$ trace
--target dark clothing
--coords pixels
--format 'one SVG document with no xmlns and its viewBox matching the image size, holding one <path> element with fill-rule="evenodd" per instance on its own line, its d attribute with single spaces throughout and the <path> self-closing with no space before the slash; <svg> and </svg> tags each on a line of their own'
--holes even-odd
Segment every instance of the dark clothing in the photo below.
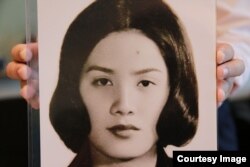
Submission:
<svg viewBox="0 0 250 167">
<path fill-rule="evenodd" d="M 77 155 L 69 166 L 70 167 L 92 167 L 92 165 L 91 163 L 89 153 L 87 156 L 86 151 L 82 151 L 78 154 Z M 167 156 L 163 148 L 159 147 L 159 149 L 157 149 L 157 160 L 156 167 L 172 167 L 172 159 Z M 83 157 L 88 157 L 86 158 Z"/>
<path fill-rule="evenodd" d="M 218 150 L 227 151 L 236 151 L 239 149 L 238 144 L 237 132 L 236 125 L 235 121 L 233 117 L 232 112 L 230 105 L 228 101 L 225 101 L 222 105 L 218 110 Z"/>
<path fill-rule="evenodd" d="M 90 153 L 90 148 L 88 140 L 86 143 L 83 143 L 82 148 L 79 153 L 78 152 L 76 156 L 68 167 L 92 167 L 92 165 Z"/>
<path fill-rule="evenodd" d="M 157 150 L 157 160 L 156 167 L 171 167 L 173 166 L 172 161 L 172 159 L 167 156 L 163 148 L 161 147 L 160 146 Z"/>
<path fill-rule="evenodd" d="M 249 133 L 250 125 L 250 99 L 240 99 L 242 100 L 234 101 L 230 101 L 230 104 L 234 118 L 236 125 L 238 143 L 238 149 L 241 151 L 249 151 L 250 149 L 250 139 L 249 135 L 246 135 Z"/>
</svg>

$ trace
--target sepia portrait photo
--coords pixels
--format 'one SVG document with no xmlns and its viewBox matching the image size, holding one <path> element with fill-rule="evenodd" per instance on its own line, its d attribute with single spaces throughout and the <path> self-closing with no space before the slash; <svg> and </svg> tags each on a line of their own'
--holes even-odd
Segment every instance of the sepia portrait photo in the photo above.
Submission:
<svg viewBox="0 0 250 167">
<path fill-rule="evenodd" d="M 165 167 L 172 166 L 172 150 L 216 150 L 217 146 L 216 117 L 215 34 L 215 1 L 208 1 L 191 0 L 187 2 L 180 0 L 77 0 L 73 1 L 63 0 L 50 1 L 46 0 L 38 0 L 38 23 L 39 59 L 40 76 L 39 80 L 40 92 L 41 161 L 41 167 L 67 166 L 74 167 Z"/>
</svg>

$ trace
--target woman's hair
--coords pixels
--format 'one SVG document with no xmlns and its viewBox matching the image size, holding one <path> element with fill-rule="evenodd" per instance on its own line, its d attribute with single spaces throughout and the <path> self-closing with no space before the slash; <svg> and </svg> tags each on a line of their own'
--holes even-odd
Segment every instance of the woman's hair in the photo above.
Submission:
<svg viewBox="0 0 250 167">
<path fill-rule="evenodd" d="M 159 48 L 163 57 L 168 70 L 170 93 L 167 102 L 160 115 L 156 129 L 158 134 L 159 139 L 158 144 L 161 146 L 172 145 L 179 146 L 188 142 L 194 135 L 196 131 L 198 115 L 198 96 L 196 76 L 195 74 L 192 54 L 183 30 L 179 20 L 170 8 L 165 3 L 160 0 L 97 0 L 81 12 L 70 25 L 66 33 L 61 50 L 59 78 L 58 83 L 50 104 L 50 120 L 56 131 L 67 146 L 74 152 L 79 152 L 82 144 L 87 141 L 91 128 L 89 116 L 80 94 L 79 87 L 83 66 L 91 52 L 98 42 L 112 32 L 118 32 L 136 29 L 155 42 Z"/>
</svg>

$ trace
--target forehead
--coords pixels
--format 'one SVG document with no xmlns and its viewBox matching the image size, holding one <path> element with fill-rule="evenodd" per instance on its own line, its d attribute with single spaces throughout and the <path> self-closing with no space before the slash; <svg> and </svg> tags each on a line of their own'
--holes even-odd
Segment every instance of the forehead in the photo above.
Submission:
<svg viewBox="0 0 250 167">
<path fill-rule="evenodd" d="M 165 67 L 165 63 L 159 48 L 153 41 L 138 30 L 127 30 L 129 31 L 115 32 L 111 33 L 103 39 L 95 46 L 90 55 L 85 65 L 92 64 L 96 64 L 106 66 L 110 66 L 119 68 L 120 65 L 134 66 L 135 67 L 142 68 L 145 66 L 152 66 Z"/>
</svg>

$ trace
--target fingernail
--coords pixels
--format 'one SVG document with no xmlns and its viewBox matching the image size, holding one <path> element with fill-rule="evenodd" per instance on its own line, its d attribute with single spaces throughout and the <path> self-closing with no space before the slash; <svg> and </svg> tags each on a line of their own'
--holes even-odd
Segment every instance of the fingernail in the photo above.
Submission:
<svg viewBox="0 0 250 167">
<path fill-rule="evenodd" d="M 220 64 L 224 62 L 225 55 L 224 52 L 220 51 L 218 51 L 217 55 L 218 53 L 218 61 L 217 59 L 218 62 L 216 63 Z"/>
<path fill-rule="evenodd" d="M 227 68 L 223 68 L 223 74 L 225 78 L 228 74 L 229 72 L 229 70 Z"/>
<path fill-rule="evenodd" d="M 29 61 L 31 59 L 32 55 L 31 51 L 28 49 L 23 49 L 20 53 L 20 57 L 21 57 L 23 61 Z"/>
<path fill-rule="evenodd" d="M 29 78 L 31 74 L 31 72 L 29 68 L 21 68 L 17 70 L 17 72 L 19 76 L 22 80 L 26 80 L 29 79 Z"/>
<path fill-rule="evenodd" d="M 223 89 L 219 89 L 219 101 L 223 101 L 225 99 L 226 95 Z"/>
<path fill-rule="evenodd" d="M 17 70 L 18 76 L 19 74 L 20 79 L 25 80 L 27 79 L 26 76 L 27 78 L 26 71 L 22 68 L 21 68 Z"/>
</svg>

